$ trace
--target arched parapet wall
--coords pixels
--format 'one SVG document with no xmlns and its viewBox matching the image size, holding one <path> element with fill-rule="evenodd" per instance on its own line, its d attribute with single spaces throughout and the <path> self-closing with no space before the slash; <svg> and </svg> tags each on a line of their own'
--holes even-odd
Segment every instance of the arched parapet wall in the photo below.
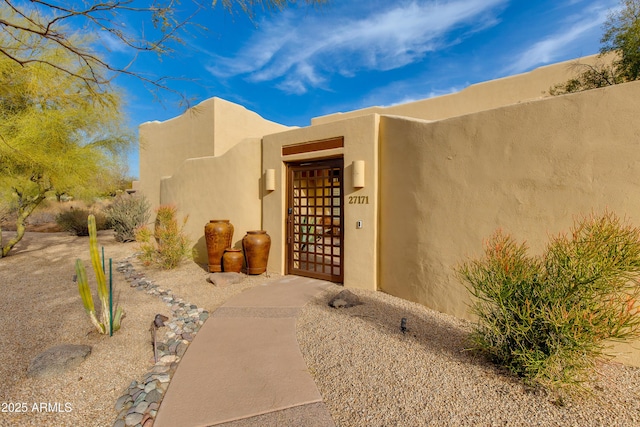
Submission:
<svg viewBox="0 0 640 427">
<path fill-rule="evenodd" d="M 200 264 L 207 264 L 207 254 L 204 239 L 204 226 L 212 219 L 229 219 L 234 227 L 233 245 L 238 247 L 247 230 L 261 229 L 261 195 L 260 190 L 261 176 L 261 140 L 256 138 L 244 140 L 220 156 L 204 157 L 185 161 L 172 177 L 166 178 L 161 181 L 160 199 L 162 204 L 174 204 L 178 207 L 181 218 L 189 214 L 185 230 L 194 243 L 198 254 L 196 261 Z"/>
<path fill-rule="evenodd" d="M 364 115 L 373 114 L 395 115 L 428 120 L 438 120 L 500 107 L 550 96 L 548 90 L 556 84 L 565 82 L 582 70 L 575 68 L 575 63 L 588 64 L 611 61 L 611 56 L 600 57 L 594 55 L 541 67 L 525 73 L 475 84 L 455 93 L 387 107 L 372 107 L 344 113 L 336 113 L 312 119 L 313 125 Z"/>
<path fill-rule="evenodd" d="M 247 138 L 260 138 L 264 135 L 290 128 L 267 120 L 242 106 L 217 98 L 211 98 L 190 109 L 180 116 L 163 122 L 146 122 L 139 127 L 140 151 L 140 181 L 137 185 L 137 189 L 146 196 L 154 209 L 160 204 L 160 180 L 165 176 L 172 176 L 185 161 L 202 157 L 221 156 L 237 144 Z"/>
<path fill-rule="evenodd" d="M 468 258 L 481 255 L 483 241 L 498 228 L 510 233 L 519 241 L 526 240 L 533 253 L 541 253 L 550 236 L 570 229 L 576 215 L 609 209 L 640 226 L 640 123 L 636 119 L 640 106 L 640 81 L 601 89 L 519 104 L 435 122 L 388 116 L 381 117 L 380 178 L 380 289 L 386 292 L 462 318 L 471 318 L 468 308 L 469 298 L 464 286 L 454 273 L 454 267 Z M 633 363 L 640 364 L 640 352 L 636 352 Z"/>
</svg>

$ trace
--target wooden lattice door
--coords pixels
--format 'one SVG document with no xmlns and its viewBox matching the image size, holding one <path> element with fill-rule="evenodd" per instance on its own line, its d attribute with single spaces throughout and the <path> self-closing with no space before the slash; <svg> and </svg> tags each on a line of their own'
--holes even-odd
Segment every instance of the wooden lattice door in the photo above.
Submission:
<svg viewBox="0 0 640 427">
<path fill-rule="evenodd" d="M 332 159 L 296 164 L 290 164 L 288 168 L 287 242 L 287 261 L 288 273 L 342 283 L 343 277 L 343 159 Z"/>
</svg>

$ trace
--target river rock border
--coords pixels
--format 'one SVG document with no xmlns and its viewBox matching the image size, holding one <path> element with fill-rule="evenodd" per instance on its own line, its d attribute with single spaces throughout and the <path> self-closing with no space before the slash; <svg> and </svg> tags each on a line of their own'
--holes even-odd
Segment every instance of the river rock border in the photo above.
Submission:
<svg viewBox="0 0 640 427">
<path fill-rule="evenodd" d="M 141 381 L 134 380 L 123 392 L 122 396 L 115 402 L 115 409 L 118 414 L 112 427 L 152 427 L 160 404 L 169 384 L 170 380 L 187 348 L 209 315 L 207 311 L 187 302 L 173 294 L 170 289 L 162 289 L 146 278 L 143 273 L 136 272 L 130 261 L 136 254 L 116 263 L 116 270 L 123 274 L 131 287 L 162 299 L 171 309 L 171 321 L 164 323 L 170 330 L 166 335 L 165 341 L 157 341 L 158 359 L 152 369 L 144 375 Z"/>
</svg>

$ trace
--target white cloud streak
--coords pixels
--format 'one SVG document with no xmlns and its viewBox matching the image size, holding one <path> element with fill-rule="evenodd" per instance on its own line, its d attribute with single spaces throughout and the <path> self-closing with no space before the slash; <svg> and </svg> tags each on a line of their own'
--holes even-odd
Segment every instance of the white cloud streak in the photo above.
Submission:
<svg viewBox="0 0 640 427">
<path fill-rule="evenodd" d="M 288 11 L 280 15 L 272 22 L 263 23 L 260 29 L 233 58 L 217 58 L 215 65 L 207 68 L 211 73 L 220 78 L 241 76 L 252 82 L 276 81 L 277 87 L 286 92 L 300 94 L 305 93 L 309 87 L 323 87 L 332 74 L 350 76 L 361 70 L 391 70 L 419 61 L 429 52 L 448 46 L 459 41 L 470 34 L 497 23 L 496 15 L 508 0 L 481 0 L 417 1 L 384 2 L 392 7 L 374 9 L 369 13 L 362 11 L 363 17 L 340 17 L 338 8 L 302 18 L 293 11 Z"/>
<path fill-rule="evenodd" d="M 603 6 L 585 9 L 581 14 L 568 17 L 562 31 L 553 34 L 537 42 L 523 52 L 510 66 L 506 67 L 503 73 L 510 74 L 525 72 L 537 66 L 553 63 L 565 55 L 567 49 L 574 47 L 575 43 L 589 33 L 599 31 L 602 25 L 606 19 L 610 10 Z"/>
</svg>

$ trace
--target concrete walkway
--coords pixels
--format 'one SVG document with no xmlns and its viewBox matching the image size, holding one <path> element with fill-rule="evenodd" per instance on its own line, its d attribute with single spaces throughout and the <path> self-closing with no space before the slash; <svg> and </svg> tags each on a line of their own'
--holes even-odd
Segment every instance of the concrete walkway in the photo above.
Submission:
<svg viewBox="0 0 640 427">
<path fill-rule="evenodd" d="M 286 276 L 278 280 L 252 288 L 236 296 L 215 311 L 202 327 L 180 362 L 162 402 L 154 423 L 154 427 L 187 427 L 222 426 L 226 427 L 271 426 L 289 426 L 326 427 L 334 424 L 302 357 L 296 338 L 296 319 L 301 308 L 312 298 L 331 285 L 327 282 L 294 276 Z"/>
</svg>

